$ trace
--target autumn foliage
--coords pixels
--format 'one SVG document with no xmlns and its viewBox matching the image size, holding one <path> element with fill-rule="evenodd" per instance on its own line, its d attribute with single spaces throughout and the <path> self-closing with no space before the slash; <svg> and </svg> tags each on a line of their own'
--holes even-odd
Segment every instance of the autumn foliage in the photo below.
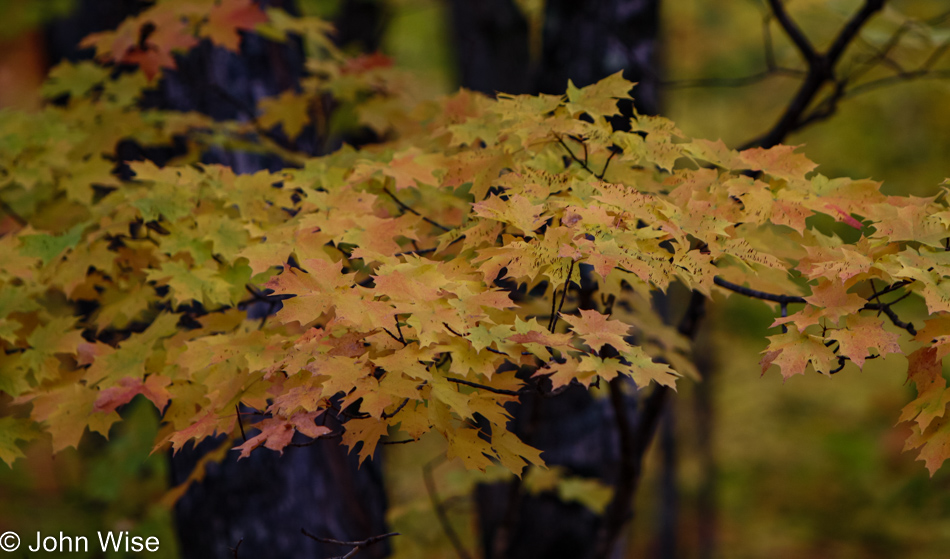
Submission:
<svg viewBox="0 0 950 559">
<path fill-rule="evenodd" d="M 527 391 L 554 392 L 574 382 L 586 386 L 625 375 L 640 389 L 696 377 L 688 339 L 654 312 L 650 295 L 678 283 L 714 301 L 728 295 L 760 298 L 775 307 L 777 329 L 761 361 L 763 374 L 774 365 L 785 378 L 811 371 L 828 375 L 892 353 L 904 353 L 918 394 L 898 418 L 913 425 L 906 449 L 917 449 L 932 474 L 950 455 L 950 429 L 941 360 L 950 350 L 950 219 L 945 192 L 929 198 L 884 196 L 875 181 L 825 177 L 792 146 L 736 151 L 720 142 L 687 138 L 666 118 L 641 115 L 621 120 L 616 104 L 635 86 L 618 74 L 583 89 L 568 83 L 565 95 L 487 97 L 464 90 L 444 99 L 410 105 L 398 71 L 382 57 L 347 58 L 332 45 L 325 22 L 257 8 L 250 0 L 192 1 L 166 0 L 108 32 L 88 37 L 97 62 L 65 63 L 52 71 L 43 92 L 50 101 L 40 113 L 0 112 L 0 209 L 0 390 L 14 398 L 0 424 L 0 458 L 11 464 L 21 453 L 18 442 L 49 435 L 55 451 L 78 444 L 86 429 L 107 435 L 120 407 L 141 394 L 161 411 L 164 429 L 156 450 L 226 433 L 242 457 L 261 446 L 281 452 L 295 437 L 339 437 L 366 460 L 382 441 L 416 439 L 433 430 L 445 437 L 447 454 L 478 470 L 497 462 L 516 474 L 543 457 L 508 430 L 506 405 Z M 205 40 L 234 51 L 251 29 L 276 42 L 301 37 L 311 58 L 301 87 L 265 101 L 242 121 L 217 122 L 198 114 L 139 109 L 138 100 L 180 53 Z M 358 150 L 347 147 L 317 158 L 296 151 L 293 141 L 307 130 L 326 135 L 326 108 L 349 111 L 387 141 Z M 228 167 L 199 163 L 210 146 L 275 154 L 288 164 L 282 171 L 237 175 Z M 118 161 L 117 144 L 167 145 L 186 137 L 187 151 L 162 168 L 149 161 Z M 918 328 L 898 315 L 905 296 L 923 299 L 929 317 Z M 260 412 L 257 418 L 238 416 L 242 405 Z"/>
</svg>

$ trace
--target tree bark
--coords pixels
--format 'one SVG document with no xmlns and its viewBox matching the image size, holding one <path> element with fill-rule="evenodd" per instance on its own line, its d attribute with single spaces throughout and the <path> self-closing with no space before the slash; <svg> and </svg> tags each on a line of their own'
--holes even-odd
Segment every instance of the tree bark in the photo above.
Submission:
<svg viewBox="0 0 950 559">
<path fill-rule="evenodd" d="M 460 81 L 463 87 L 491 94 L 502 92 L 515 94 L 564 93 L 569 79 L 580 88 L 619 71 L 639 85 L 634 89 L 637 111 L 655 115 L 659 108 L 658 87 L 658 60 L 659 0 L 546 0 L 540 60 L 530 60 L 527 23 L 513 0 L 451 0 L 451 11 Z"/>
</svg>

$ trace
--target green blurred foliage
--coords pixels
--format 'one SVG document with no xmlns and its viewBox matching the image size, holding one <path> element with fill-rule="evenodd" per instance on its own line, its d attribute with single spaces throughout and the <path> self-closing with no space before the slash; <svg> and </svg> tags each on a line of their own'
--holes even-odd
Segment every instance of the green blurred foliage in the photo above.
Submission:
<svg viewBox="0 0 950 559">
<path fill-rule="evenodd" d="M 122 410 L 123 421 L 112 427 L 109 441 L 88 432 L 78 450 L 71 448 L 52 456 L 48 442 L 36 443 L 26 450 L 27 457 L 16 462 L 13 468 L 0 467 L 0 532 L 11 530 L 19 534 L 21 541 L 20 550 L 5 555 L 12 558 L 58 556 L 58 552 L 29 554 L 27 545 L 35 545 L 37 530 L 44 536 L 85 536 L 88 540 L 89 553 L 71 553 L 72 557 L 105 557 L 117 559 L 142 555 L 131 553 L 101 553 L 97 532 L 128 531 L 132 536 L 157 537 L 160 543 L 157 552 L 147 554 L 157 559 L 178 557 L 170 509 L 160 502 L 168 487 L 168 458 L 164 453 L 150 454 L 159 427 L 155 407 L 141 396 Z"/>
<path fill-rule="evenodd" d="M 3 14 L 3 23 L 0 27 L 0 40 L 10 39 L 26 31 L 35 29 L 51 20 L 68 15 L 76 7 L 76 0 L 0 0 L 0 14 Z"/>
</svg>

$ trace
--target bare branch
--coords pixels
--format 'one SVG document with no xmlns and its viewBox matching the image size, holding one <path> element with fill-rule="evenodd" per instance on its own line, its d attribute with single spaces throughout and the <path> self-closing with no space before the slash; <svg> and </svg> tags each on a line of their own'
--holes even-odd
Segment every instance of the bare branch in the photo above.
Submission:
<svg viewBox="0 0 950 559">
<path fill-rule="evenodd" d="M 449 521 L 444 504 L 439 497 L 432 473 L 433 469 L 446 459 L 441 455 L 423 465 L 423 476 L 426 489 L 438 520 L 444 532 L 458 555 L 459 559 L 471 559 L 471 557 L 463 545 L 457 533 Z"/>
<path fill-rule="evenodd" d="M 515 396 L 519 396 L 525 391 L 515 391 L 495 388 L 481 384 L 461 379 L 450 378 L 446 378 L 447 381 L 454 383 L 468 386 L 494 393 L 504 395 Z"/>
<path fill-rule="evenodd" d="M 778 295 L 743 287 L 723 279 L 718 276 L 714 276 L 714 283 L 719 286 L 734 292 L 750 297 L 779 303 L 785 305 L 792 303 L 806 303 L 805 299 L 799 296 L 782 295 Z"/>
<path fill-rule="evenodd" d="M 375 536 L 359 541 L 343 541 L 317 536 L 310 533 L 301 527 L 301 532 L 305 535 L 319 542 L 337 545 L 354 547 L 351 551 L 341 556 L 337 556 L 329 559 L 348 559 L 355 556 L 358 551 L 364 548 L 372 545 L 389 538 L 400 535 L 398 532 L 393 532 Z"/>
<path fill-rule="evenodd" d="M 446 232 L 453 230 L 423 215 L 397 198 L 388 188 L 383 188 L 384 193 L 388 195 L 400 208 L 413 214 L 421 218 L 426 222 Z"/>
<path fill-rule="evenodd" d="M 782 0 L 768 0 L 768 3 L 776 19 L 786 34 L 792 41 L 806 62 L 811 66 L 816 64 L 820 56 L 815 50 L 811 43 L 798 26 L 785 10 Z"/>
</svg>

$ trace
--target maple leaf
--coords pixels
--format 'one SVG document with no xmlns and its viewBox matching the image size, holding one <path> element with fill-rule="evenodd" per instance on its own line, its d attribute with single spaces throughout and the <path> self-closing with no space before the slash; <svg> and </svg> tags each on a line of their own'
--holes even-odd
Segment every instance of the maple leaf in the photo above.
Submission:
<svg viewBox="0 0 950 559">
<path fill-rule="evenodd" d="M 804 180 L 805 175 L 815 169 L 817 165 L 809 160 L 805 155 L 793 153 L 801 146 L 791 146 L 779 145 L 767 149 L 761 148 L 752 148 L 738 153 L 739 160 L 746 164 L 751 171 L 762 171 L 776 178 L 788 181 Z"/>
<path fill-rule="evenodd" d="M 923 429 L 918 425 L 912 425 L 912 433 L 905 442 L 904 451 L 921 448 L 917 460 L 924 461 L 926 466 L 932 477 L 950 455 L 950 418 L 943 416 L 932 421 L 927 429 Z"/>
<path fill-rule="evenodd" d="M 282 454 L 283 449 L 292 442 L 293 436 L 298 431 L 307 436 L 314 439 L 331 432 L 331 428 L 314 424 L 315 417 L 324 412 L 320 411 L 298 413 L 286 419 L 277 417 L 266 418 L 259 422 L 250 426 L 249 429 L 257 429 L 261 432 L 233 449 L 240 450 L 239 460 L 248 457 L 251 451 L 261 446 L 278 451 Z"/>
<path fill-rule="evenodd" d="M 924 327 L 920 329 L 914 339 L 919 343 L 932 345 L 936 350 L 936 359 L 941 359 L 950 353 L 950 314 L 944 313 L 939 313 L 935 316 L 925 321 Z"/>
<path fill-rule="evenodd" d="M 460 458 L 467 469 L 484 471 L 493 464 L 491 459 L 495 454 L 489 442 L 483 439 L 478 430 L 467 428 L 457 429 L 449 440 L 447 458 Z"/>
<path fill-rule="evenodd" d="M 572 81 L 568 80 L 567 96 L 571 109 L 575 112 L 586 112 L 593 116 L 618 114 L 617 99 L 629 98 L 631 90 L 635 84 L 623 78 L 623 72 L 620 71 L 595 83 L 582 88 L 577 88 Z"/>
<path fill-rule="evenodd" d="M 770 343 L 760 364 L 763 375 L 772 364 L 779 366 L 782 376 L 787 379 L 797 374 L 804 374 L 807 366 L 810 362 L 817 371 L 826 373 L 834 368 L 837 357 L 824 343 L 821 337 L 801 333 L 793 330 L 786 333 L 768 337 Z"/>
<path fill-rule="evenodd" d="M 883 319 L 858 315 L 851 315 L 846 318 L 846 328 L 830 332 L 829 336 L 837 340 L 840 344 L 839 353 L 851 359 L 858 367 L 862 367 L 868 355 L 868 349 L 874 349 L 882 356 L 888 353 L 900 353 L 901 349 L 898 343 L 899 335 L 895 333 L 886 331 L 883 327 Z"/>
<path fill-rule="evenodd" d="M 573 332 L 583 340 L 593 351 L 597 352 L 605 345 L 609 345 L 620 352 L 626 351 L 629 345 L 623 338 L 629 334 L 630 326 L 622 321 L 611 319 L 595 310 L 589 310 L 579 309 L 580 316 L 573 316 L 563 313 L 559 315 L 572 326 Z"/>
<path fill-rule="evenodd" d="M 388 435 L 388 423 L 372 418 L 366 419 L 355 418 L 348 421 L 345 425 L 345 430 L 342 437 L 343 441 L 352 451 L 358 443 L 362 443 L 359 453 L 360 465 L 368 458 L 372 457 L 381 438 Z"/>
<path fill-rule="evenodd" d="M 92 408 L 97 412 L 103 412 L 108 413 L 114 411 L 118 406 L 128 403 L 136 396 L 141 394 L 153 403 L 161 414 L 170 399 L 170 395 L 167 389 L 170 379 L 159 375 L 149 375 L 144 382 L 140 378 L 128 377 L 119 380 L 119 386 L 112 387 L 101 390 Z"/>
<path fill-rule="evenodd" d="M 201 36 L 206 37 L 215 44 L 235 52 L 239 50 L 241 39 L 239 30 L 249 31 L 254 30 L 257 25 L 268 22 L 268 17 L 253 0 L 222 0 L 210 9 L 207 22 L 201 29 Z"/>
<path fill-rule="evenodd" d="M 38 438 L 41 432 L 33 421 L 26 419 L 20 419 L 9 416 L 4 417 L 0 417 L 0 460 L 3 460 L 11 469 L 16 459 L 22 457 L 26 456 L 19 447 L 18 442 L 29 442 Z"/>
<path fill-rule="evenodd" d="M 950 392 L 942 375 L 942 360 L 938 354 L 937 348 L 931 347 L 923 347 L 908 355 L 908 380 L 915 383 L 917 392 L 916 399 L 904 407 L 899 418 L 900 422 L 915 420 L 920 430 L 925 430 L 935 418 L 944 417 L 947 403 L 950 403 Z"/>
<path fill-rule="evenodd" d="M 393 59 L 377 51 L 369 54 L 364 53 L 348 59 L 344 63 L 341 68 L 342 74 L 360 74 L 378 68 L 390 68 L 393 64 Z"/>
<path fill-rule="evenodd" d="M 52 99 L 67 94 L 74 99 L 85 95 L 106 80 L 109 75 L 109 70 L 90 61 L 81 61 L 75 64 L 69 61 L 64 61 L 55 66 L 49 73 L 41 89 L 43 96 Z"/>
<path fill-rule="evenodd" d="M 299 93 L 290 89 L 275 97 L 262 99 L 258 105 L 262 113 L 258 121 L 263 128 L 268 129 L 279 124 L 281 125 L 288 139 L 292 141 L 299 135 L 310 119 L 309 111 L 312 99 L 309 95 Z"/>
</svg>

